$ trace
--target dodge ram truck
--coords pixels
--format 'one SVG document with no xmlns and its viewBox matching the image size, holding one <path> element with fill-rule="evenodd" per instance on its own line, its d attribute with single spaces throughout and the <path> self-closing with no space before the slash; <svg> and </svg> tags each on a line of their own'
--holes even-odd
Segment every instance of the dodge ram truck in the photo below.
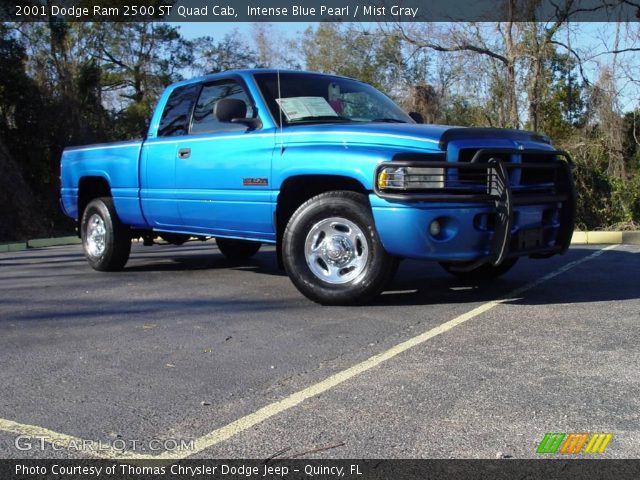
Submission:
<svg viewBox="0 0 640 480">
<path fill-rule="evenodd" d="M 161 96 L 144 140 L 66 148 L 61 159 L 61 205 L 66 214 L 76 220 L 85 255 L 92 268 L 101 271 L 122 270 L 129 258 L 132 238 L 144 238 L 147 244 L 160 237 L 177 245 L 191 238 L 214 238 L 221 253 L 232 260 L 246 259 L 255 254 L 262 244 L 275 244 L 278 261 L 300 292 L 320 304 L 356 304 L 369 301 L 387 285 L 402 258 L 433 260 L 453 275 L 475 281 L 491 280 L 508 271 L 520 257 L 545 258 L 567 251 L 574 227 L 575 197 L 571 160 L 566 153 L 555 149 L 545 134 L 519 130 L 422 125 L 417 114 L 406 114 L 392 100 L 368 84 L 352 79 L 320 73 L 256 69 L 208 75 L 170 85 Z"/>
</svg>

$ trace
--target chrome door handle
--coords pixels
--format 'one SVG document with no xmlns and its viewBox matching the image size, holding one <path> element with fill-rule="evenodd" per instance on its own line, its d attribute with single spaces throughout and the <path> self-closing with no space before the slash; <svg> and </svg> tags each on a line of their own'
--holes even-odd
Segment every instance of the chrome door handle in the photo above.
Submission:
<svg viewBox="0 0 640 480">
<path fill-rule="evenodd" d="M 182 148 L 178 150 L 178 158 L 181 159 L 186 159 L 190 157 L 191 153 L 191 149 L 189 148 Z"/>
</svg>

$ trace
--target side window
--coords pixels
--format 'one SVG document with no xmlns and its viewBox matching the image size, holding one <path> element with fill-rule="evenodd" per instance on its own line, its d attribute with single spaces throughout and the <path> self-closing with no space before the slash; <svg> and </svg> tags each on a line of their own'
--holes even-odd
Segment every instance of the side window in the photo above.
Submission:
<svg viewBox="0 0 640 480">
<path fill-rule="evenodd" d="M 255 113 L 253 109 L 252 104 L 247 94 L 240 84 L 234 81 L 226 80 L 225 81 L 204 85 L 201 92 L 195 107 L 191 128 L 191 133 L 196 134 L 217 131 L 223 131 L 246 130 L 245 126 L 238 124 L 218 121 L 213 114 L 214 105 L 218 100 L 226 98 L 233 99 L 238 99 L 244 101 L 247 107 L 247 112 L 245 118 L 252 118 Z"/>
<path fill-rule="evenodd" d="M 189 119 L 195 96 L 199 87 L 197 84 L 193 84 L 177 88 L 171 93 L 163 112 L 158 131 L 158 137 L 165 137 L 185 135 L 188 133 Z"/>
</svg>

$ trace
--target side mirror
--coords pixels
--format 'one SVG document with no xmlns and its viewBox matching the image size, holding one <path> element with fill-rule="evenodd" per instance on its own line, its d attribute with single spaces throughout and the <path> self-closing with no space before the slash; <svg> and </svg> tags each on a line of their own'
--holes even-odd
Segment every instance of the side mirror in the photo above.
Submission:
<svg viewBox="0 0 640 480">
<path fill-rule="evenodd" d="M 245 102 L 238 99 L 233 99 L 225 98 L 217 101 L 214 105 L 213 112 L 215 117 L 221 122 L 230 122 L 234 119 L 238 118 L 242 118 L 246 116 L 247 110 Z"/>
<path fill-rule="evenodd" d="M 214 105 L 213 112 L 215 117 L 221 122 L 226 122 L 244 124 L 253 129 L 258 128 L 262 125 L 260 120 L 257 118 L 246 118 L 247 108 L 244 100 L 224 98 L 217 101 Z"/>
<path fill-rule="evenodd" d="M 423 124 L 424 123 L 424 119 L 422 115 L 420 113 L 416 112 L 409 112 L 409 114 L 408 114 L 415 122 L 419 124 Z"/>
</svg>

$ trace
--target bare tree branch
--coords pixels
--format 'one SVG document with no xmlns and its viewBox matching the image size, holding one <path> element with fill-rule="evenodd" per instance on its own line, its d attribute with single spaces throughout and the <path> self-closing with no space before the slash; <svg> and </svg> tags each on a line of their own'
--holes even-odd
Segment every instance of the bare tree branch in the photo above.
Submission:
<svg viewBox="0 0 640 480">
<path fill-rule="evenodd" d="M 607 51 L 601 53 L 595 56 L 601 55 L 608 54 L 616 54 L 628 52 L 640 52 L 640 47 L 628 47 L 630 48 L 625 48 Z"/>
<path fill-rule="evenodd" d="M 583 81 L 586 85 L 591 85 L 590 81 L 589 81 L 584 72 L 583 67 L 583 61 L 580 55 L 574 49 L 562 42 L 555 40 L 550 40 L 550 43 L 563 47 L 575 57 L 577 61 L 580 74 Z"/>
<path fill-rule="evenodd" d="M 398 29 L 402 37 L 406 42 L 421 48 L 426 48 L 440 52 L 454 52 L 469 51 L 485 55 L 498 60 L 505 64 L 509 64 L 509 60 L 504 56 L 489 49 L 490 48 L 475 45 L 465 41 L 457 45 L 444 46 L 437 43 L 427 42 L 422 42 L 418 41 L 414 38 L 408 36 L 403 26 Z"/>
</svg>

